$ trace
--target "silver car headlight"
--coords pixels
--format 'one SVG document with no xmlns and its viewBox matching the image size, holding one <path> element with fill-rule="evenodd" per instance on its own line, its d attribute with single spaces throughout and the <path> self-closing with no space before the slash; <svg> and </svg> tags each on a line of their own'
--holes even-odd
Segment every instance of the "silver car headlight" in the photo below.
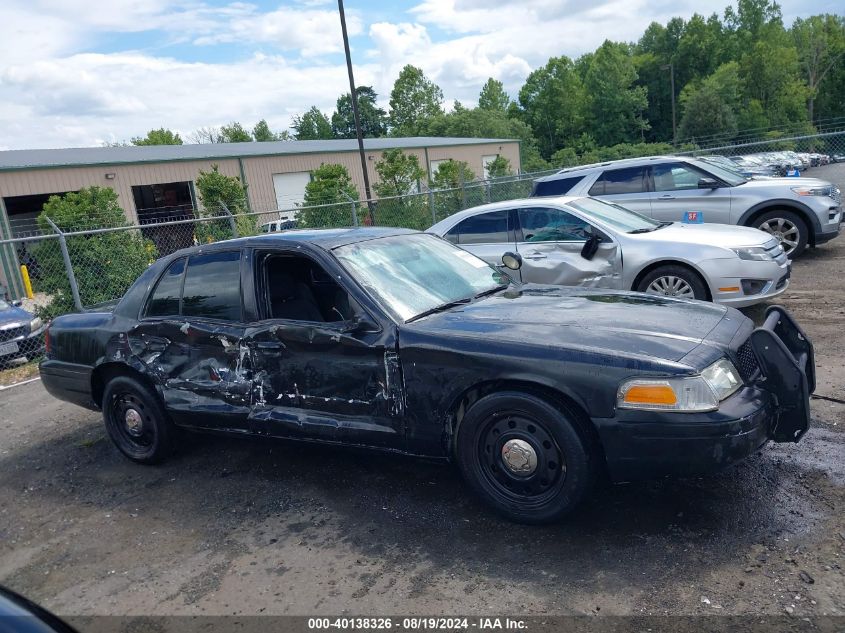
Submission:
<svg viewBox="0 0 845 633">
<path fill-rule="evenodd" d="M 772 257 L 766 249 L 761 247 L 748 247 L 744 248 L 736 248 L 732 249 L 740 259 L 752 261 L 767 261 L 772 260 Z"/>
<path fill-rule="evenodd" d="M 621 384 L 617 394 L 617 407 L 627 409 L 685 412 L 706 412 L 718 409 L 719 403 L 737 391 L 743 383 L 734 365 L 728 359 L 721 359 L 702 371 L 699 376 L 655 379 L 632 379 Z"/>
<path fill-rule="evenodd" d="M 831 196 L 832 192 L 832 186 L 828 185 L 829 186 L 815 187 L 801 186 L 791 187 L 791 190 L 795 193 L 801 196 Z"/>
<path fill-rule="evenodd" d="M 36 317 L 31 320 L 29 325 L 30 329 L 30 332 L 34 332 L 41 328 L 43 324 L 41 317 Z"/>
</svg>

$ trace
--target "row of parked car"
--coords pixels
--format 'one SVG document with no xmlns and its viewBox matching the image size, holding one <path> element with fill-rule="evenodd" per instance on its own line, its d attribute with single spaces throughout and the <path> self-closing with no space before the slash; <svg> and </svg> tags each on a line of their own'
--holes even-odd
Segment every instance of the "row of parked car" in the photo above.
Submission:
<svg viewBox="0 0 845 633">
<path fill-rule="evenodd" d="M 750 177 L 772 177 L 785 176 L 814 167 L 840 162 L 845 162 L 845 154 L 834 154 L 808 153 L 789 151 L 773 151 L 729 156 L 715 155 L 703 156 L 704 159 L 726 167 L 740 171 L 744 175 Z"/>
<path fill-rule="evenodd" d="M 812 178 L 750 178 L 705 158 L 667 156 L 616 161 L 567 169 L 536 181 L 532 197 L 472 208 L 453 215 L 428 229 L 493 265 L 501 264 L 504 253 L 518 253 L 522 263 L 518 273 L 521 282 L 611 288 L 716 302 L 741 307 L 769 300 L 784 292 L 789 284 L 791 259 L 837 236 L 842 218 L 840 189 L 833 184 Z"/>
</svg>

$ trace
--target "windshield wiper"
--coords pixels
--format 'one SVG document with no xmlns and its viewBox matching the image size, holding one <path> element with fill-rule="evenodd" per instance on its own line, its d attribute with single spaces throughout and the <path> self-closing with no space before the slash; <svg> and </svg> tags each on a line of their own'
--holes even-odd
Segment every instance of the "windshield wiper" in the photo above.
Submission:
<svg viewBox="0 0 845 633">
<path fill-rule="evenodd" d="M 468 304 L 474 300 L 507 288 L 510 284 L 502 284 L 486 290 L 482 291 L 471 297 L 456 300 L 444 303 L 422 312 L 404 321 L 409 323 L 432 314 L 445 311 L 456 306 Z"/>
<path fill-rule="evenodd" d="M 639 234 L 651 232 L 665 227 L 674 224 L 670 221 L 664 221 L 653 227 L 645 227 L 628 231 L 628 234 Z"/>
<path fill-rule="evenodd" d="M 424 311 L 406 320 L 405 323 L 409 323 L 430 315 L 450 309 L 455 306 L 470 303 L 473 299 L 468 297 L 469 298 L 465 298 L 444 303 Z"/>
</svg>

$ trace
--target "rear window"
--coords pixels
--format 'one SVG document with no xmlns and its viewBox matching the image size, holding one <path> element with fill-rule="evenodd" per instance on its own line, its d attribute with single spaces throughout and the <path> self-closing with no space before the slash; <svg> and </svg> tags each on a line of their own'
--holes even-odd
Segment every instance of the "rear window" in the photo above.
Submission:
<svg viewBox="0 0 845 633">
<path fill-rule="evenodd" d="M 605 171 L 602 175 L 590 189 L 588 193 L 592 196 L 642 193 L 647 192 L 646 179 L 646 171 L 645 167 L 632 167 L 628 168 L 609 170 Z"/>
<path fill-rule="evenodd" d="M 582 180 L 584 175 L 572 177 L 564 177 L 540 181 L 536 181 L 531 196 L 538 197 L 559 196 L 568 194 L 570 190 Z"/>
<path fill-rule="evenodd" d="M 233 321 L 241 321 L 240 251 L 226 251 L 191 256 L 187 266 L 182 297 L 182 315 Z"/>
<path fill-rule="evenodd" d="M 179 315 L 182 278 L 185 267 L 185 258 L 180 258 L 173 262 L 159 280 L 151 296 L 147 306 L 146 317 Z"/>
</svg>

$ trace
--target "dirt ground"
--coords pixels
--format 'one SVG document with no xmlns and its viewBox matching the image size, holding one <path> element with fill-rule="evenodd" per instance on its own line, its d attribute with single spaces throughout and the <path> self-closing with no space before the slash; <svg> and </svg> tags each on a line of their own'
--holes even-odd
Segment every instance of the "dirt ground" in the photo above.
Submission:
<svg viewBox="0 0 845 633">
<path fill-rule="evenodd" d="M 809 616 L 845 615 L 845 405 L 829 400 L 813 399 L 813 428 L 798 445 L 771 445 L 727 472 L 707 478 L 657 481 L 601 488 L 574 518 L 553 527 L 524 527 L 497 519 L 475 500 L 452 467 L 412 460 L 287 444 L 198 437 L 168 463 L 154 468 L 135 465 L 122 458 L 107 440 L 99 415 L 55 400 L 36 382 L 0 392 L 0 582 L 64 615 L 357 614 L 753 614 Z M 816 343 L 819 395 L 844 400 L 845 336 L 845 238 L 839 238 L 796 261 L 792 285 L 783 299 Z"/>
</svg>

